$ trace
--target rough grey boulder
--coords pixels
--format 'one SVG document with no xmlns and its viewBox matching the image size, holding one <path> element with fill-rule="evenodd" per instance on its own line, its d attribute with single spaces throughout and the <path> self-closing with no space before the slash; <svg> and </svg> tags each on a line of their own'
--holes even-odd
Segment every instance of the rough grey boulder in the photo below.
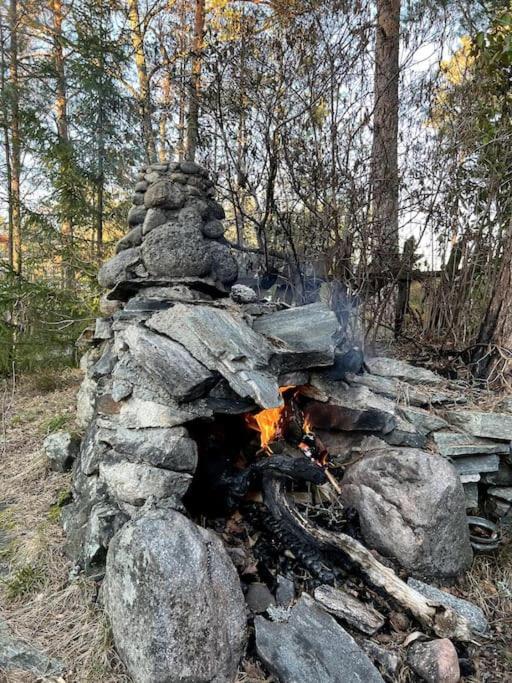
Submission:
<svg viewBox="0 0 512 683">
<path fill-rule="evenodd" d="M 135 268 L 140 262 L 140 248 L 136 247 L 123 250 L 104 264 L 100 269 L 98 273 L 98 281 L 100 285 L 105 288 L 109 288 L 113 287 L 118 283 L 130 278 L 134 275 Z"/>
<path fill-rule="evenodd" d="M 459 478 L 452 465 L 441 457 L 428 452 L 410 448 L 383 448 L 373 450 L 348 469 L 343 480 L 342 495 L 344 503 L 357 509 L 364 538 L 367 544 L 385 555 L 394 559 L 403 567 L 415 573 L 429 576 L 448 577 L 454 576 L 470 567 L 472 555 L 466 518 L 464 492 Z"/>
<path fill-rule="evenodd" d="M 168 219 L 165 212 L 161 209 L 156 208 L 152 208 L 147 211 L 142 228 L 142 234 L 145 235 L 155 228 L 166 223 Z"/>
<path fill-rule="evenodd" d="M 252 303 L 258 300 L 258 296 L 255 291 L 251 288 L 242 284 L 236 284 L 231 287 L 230 296 L 235 302 L 240 303 Z"/>
<path fill-rule="evenodd" d="M 80 441 L 67 431 L 58 431 L 47 436 L 43 443 L 43 450 L 48 459 L 50 468 L 55 471 L 63 472 L 71 468 L 72 464 L 78 453 L 80 446 Z"/>
<path fill-rule="evenodd" d="M 115 249 L 116 253 L 118 253 L 126 249 L 138 246 L 142 243 L 142 226 L 143 225 L 139 224 L 130 231 L 122 238 L 118 242 Z"/>
<path fill-rule="evenodd" d="M 202 225 L 201 229 L 203 234 L 207 237 L 213 239 L 221 237 L 224 233 L 225 229 L 221 221 L 214 219 Z"/>
<path fill-rule="evenodd" d="M 209 241 L 208 246 L 212 261 L 212 269 L 217 279 L 223 284 L 228 285 L 236 281 L 238 274 L 238 265 L 228 246 L 220 242 L 213 241 Z"/>
<path fill-rule="evenodd" d="M 115 645 L 134 683 L 182 683 L 188 681 L 198 683 L 227 683 L 235 680 L 239 661 L 244 651 L 246 623 L 245 605 L 237 573 L 220 540 L 214 533 L 198 526 L 179 513 L 169 510 L 150 510 L 125 525 L 112 541 L 108 552 L 103 594 L 106 611 L 110 619 Z"/>
<path fill-rule="evenodd" d="M 171 274 L 176 277 L 182 277 L 195 276 L 199 277 L 207 275 L 210 271 L 212 263 L 212 258 L 209 246 L 203 239 L 200 232 L 178 223 L 169 222 L 154 229 L 146 235 L 141 249 L 144 263 L 149 273 L 154 276 L 167 277 Z"/>
<path fill-rule="evenodd" d="M 133 227 L 139 224 L 143 223 L 146 215 L 146 210 L 144 206 L 137 206 L 135 205 L 130 208 L 128 215 L 128 222 L 129 226 Z"/>
<path fill-rule="evenodd" d="M 353 638 L 329 615 L 316 605 L 309 596 L 303 595 L 291 611 L 287 622 L 273 623 L 260 616 L 255 618 L 257 652 L 270 671 L 283 683 L 383 683 L 383 679 L 368 657 L 359 647 Z"/>
<path fill-rule="evenodd" d="M 178 184 L 169 182 L 168 180 L 159 180 L 148 188 L 145 194 L 144 203 L 147 209 L 156 207 L 170 209 L 180 208 L 183 204 L 185 200 L 185 195 L 182 187 Z"/>
</svg>

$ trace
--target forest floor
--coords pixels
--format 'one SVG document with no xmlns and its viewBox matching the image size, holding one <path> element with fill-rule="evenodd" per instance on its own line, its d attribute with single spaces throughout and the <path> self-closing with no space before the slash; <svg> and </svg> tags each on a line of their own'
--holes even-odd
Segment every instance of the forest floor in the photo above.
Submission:
<svg viewBox="0 0 512 683">
<path fill-rule="evenodd" d="M 71 562 L 64 553 L 64 534 L 60 525 L 60 507 L 67 497 L 71 486 L 71 475 L 49 471 L 41 447 L 46 434 L 58 429 L 75 430 L 75 397 L 80 379 L 79 371 L 67 370 L 57 374 L 41 373 L 1 386 L 2 417 L 0 440 L 0 622 L 5 621 L 16 636 L 62 661 L 66 672 L 62 677 L 44 679 L 21 671 L 0 672 L 0 683 L 36 683 L 40 681 L 64 683 L 127 683 L 129 679 L 113 649 L 109 629 L 102 611 L 96 604 L 98 585 L 94 578 L 73 575 Z M 512 544 L 509 538 L 497 554 L 476 557 L 471 571 L 454 589 L 455 593 L 472 601 L 483 609 L 492 626 L 492 637 L 478 650 L 471 646 L 470 651 L 477 672 L 463 680 L 469 683 L 497 683 L 512 680 Z M 270 681 L 254 663 L 247 662 L 239 676 L 239 682 Z M 397 683 L 416 680 L 405 668 L 397 678 Z"/>
</svg>

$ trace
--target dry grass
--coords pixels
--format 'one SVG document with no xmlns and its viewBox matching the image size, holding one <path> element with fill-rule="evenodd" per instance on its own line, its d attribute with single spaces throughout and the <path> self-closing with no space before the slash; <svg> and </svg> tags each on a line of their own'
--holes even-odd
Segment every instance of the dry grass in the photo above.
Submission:
<svg viewBox="0 0 512 683">
<path fill-rule="evenodd" d="M 82 577 L 70 581 L 69 575 L 72 565 L 63 552 L 64 536 L 59 521 L 59 502 L 71 485 L 70 475 L 49 472 L 40 446 L 47 432 L 60 428 L 74 429 L 75 398 L 79 377 L 75 371 L 65 371 L 53 381 L 51 377 L 21 379 L 14 391 L 11 384 L 4 383 L 2 394 L 2 440 L 0 444 L 0 502 L 7 503 L 7 508 L 0 512 L 0 526 L 11 541 L 3 550 L 0 562 L 9 568 L 0 585 L 0 614 L 17 636 L 42 649 L 49 655 L 65 662 L 66 672 L 61 680 L 67 683 L 120 683 L 129 681 L 111 646 L 110 635 L 102 612 L 95 605 L 97 586 L 92 579 Z M 34 683 L 41 680 L 31 674 L 10 671 L 0 675 L 0 683 Z"/>
</svg>

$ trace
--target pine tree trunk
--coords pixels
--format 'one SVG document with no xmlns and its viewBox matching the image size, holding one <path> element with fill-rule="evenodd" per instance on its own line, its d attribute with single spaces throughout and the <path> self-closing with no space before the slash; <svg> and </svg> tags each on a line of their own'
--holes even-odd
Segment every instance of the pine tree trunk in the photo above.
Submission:
<svg viewBox="0 0 512 683">
<path fill-rule="evenodd" d="M 511 219 L 504 241 L 500 267 L 494 285 L 490 303 L 480 329 L 472 360 L 474 364 L 473 373 L 476 378 L 487 381 L 492 385 L 501 385 L 510 381 L 510 376 L 512 369 L 512 221 Z"/>
<path fill-rule="evenodd" d="M 12 231 L 9 248 L 13 270 L 19 275 L 22 271 L 22 232 L 21 209 L 20 179 L 21 169 L 21 145 L 19 113 L 19 86 L 18 63 L 18 24 L 19 18 L 17 0 L 10 0 L 9 11 L 10 46 L 9 65 L 10 101 L 10 132 L 11 146 L 10 189 L 12 220 Z"/>
<path fill-rule="evenodd" d="M 195 5 L 193 49 L 192 70 L 190 84 L 189 104 L 187 126 L 186 159 L 194 161 L 198 142 L 199 122 L 199 108 L 201 80 L 202 56 L 204 33 L 205 7 L 205 0 L 196 0 Z"/>
<path fill-rule="evenodd" d="M 59 145 L 60 173 L 64 177 L 69 171 L 69 164 L 71 156 L 67 108 L 67 100 L 62 29 L 63 13 L 62 0 L 51 0 L 51 7 L 53 18 L 53 52 L 56 87 L 55 109 L 57 130 Z M 63 277 L 65 288 L 73 288 L 74 278 L 74 269 L 71 262 L 73 253 L 73 228 L 71 220 L 66 214 L 70 209 L 69 198 L 65 196 L 62 207 L 63 215 L 61 222 L 61 234 L 63 246 Z M 63 177 L 62 188 L 66 188 L 67 179 Z"/>
<path fill-rule="evenodd" d="M 377 0 L 377 23 L 375 51 L 373 138 L 371 172 L 372 204 L 372 260 L 378 271 L 396 269 L 399 256 L 398 221 L 398 160 L 397 156 L 399 99 L 398 95 L 399 75 L 400 0 Z"/>
<path fill-rule="evenodd" d="M 151 98 L 144 46 L 144 41 L 139 14 L 138 0 L 128 0 L 129 21 L 130 21 L 132 44 L 138 80 L 139 90 L 139 105 L 142 122 L 142 130 L 146 160 L 150 162 L 156 161 L 157 155 L 152 123 Z"/>
</svg>

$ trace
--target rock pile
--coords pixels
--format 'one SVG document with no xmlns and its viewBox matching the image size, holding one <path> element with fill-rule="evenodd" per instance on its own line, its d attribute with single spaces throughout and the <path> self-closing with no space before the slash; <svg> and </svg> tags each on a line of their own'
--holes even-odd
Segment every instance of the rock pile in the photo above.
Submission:
<svg viewBox="0 0 512 683">
<path fill-rule="evenodd" d="M 236 280 L 238 271 L 237 264 L 223 238 L 224 228 L 221 221 L 225 216 L 222 206 L 214 200 L 214 185 L 201 165 L 188 161 L 153 164 L 141 169 L 133 198 L 133 204 L 128 215 L 128 223 L 131 229 L 117 244 L 115 257 L 109 260 L 100 270 L 98 278 L 101 285 L 106 288 L 115 288 L 114 299 L 126 295 L 124 289 L 131 284 L 132 291 L 134 283 L 147 286 L 162 285 L 172 281 L 192 282 L 198 278 L 213 285 L 222 287 L 231 284 Z"/>
<path fill-rule="evenodd" d="M 460 408 L 462 397 L 434 373 L 386 357 L 367 360 L 369 372 L 357 374 L 362 362 L 361 351 L 352 349 L 335 314 L 322 302 L 291 309 L 277 303 L 258 301 L 251 289 L 236 284 L 228 297 L 226 288 L 236 280 L 238 267 L 223 236 L 223 209 L 215 202 L 213 184 L 202 167 L 189 162 L 153 164 L 140 173 L 129 218 L 129 233 L 118 243 L 117 254 L 100 270 L 100 283 L 110 290 L 81 366 L 86 374 L 79 396 L 79 416 L 86 431 L 74 467 L 73 502 L 62 512 L 70 553 L 82 568 L 107 562 L 103 594 L 118 649 L 134 681 L 233 681 L 245 641 L 245 606 L 235 570 L 218 537 L 187 519 L 183 499 L 194 477 L 199 454 L 193 427 L 208 430 L 218 417 L 282 405 L 281 386 L 300 385 L 308 397 L 315 428 L 337 464 L 346 466 L 342 498 L 357 510 L 365 543 L 416 575 L 455 576 L 469 566 L 472 557 L 461 476 L 473 476 L 469 464 L 477 459 L 476 473 L 491 472 L 498 478 L 488 482 L 501 496 L 509 464 L 512 415 L 501 415 L 499 426 Z M 394 658 L 366 638 L 356 641 L 324 610 L 326 599 L 339 605 L 334 614 L 352 626 L 368 619 L 368 608 L 347 619 L 342 615 L 354 611 L 354 597 L 334 596 L 325 589 L 315 603 L 305 595 L 293 607 L 294 587 L 282 580 L 274 598 L 262 585 L 249 596 L 255 612 L 274 612 L 274 624 L 259 616 L 256 622 L 256 648 L 269 669 L 285 680 L 335 680 L 349 669 L 358 680 L 383 680 L 368 657 L 396 669 Z M 362 633 L 382 628 L 385 619 L 376 612 Z M 315 661 L 303 654 L 315 648 Z M 325 648 L 325 633 L 333 646 Z"/>
</svg>

